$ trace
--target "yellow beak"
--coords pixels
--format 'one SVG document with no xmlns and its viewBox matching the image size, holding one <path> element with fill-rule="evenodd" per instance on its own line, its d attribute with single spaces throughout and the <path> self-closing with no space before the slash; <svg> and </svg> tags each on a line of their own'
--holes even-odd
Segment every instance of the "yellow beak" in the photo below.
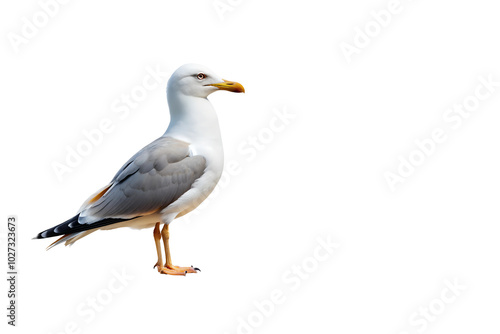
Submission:
<svg viewBox="0 0 500 334">
<path fill-rule="evenodd" d="M 221 90 L 225 90 L 238 93 L 244 93 L 245 91 L 244 87 L 239 83 L 237 82 L 230 81 L 223 79 L 224 82 L 221 83 L 209 84 L 208 85 L 216 87 Z"/>
</svg>

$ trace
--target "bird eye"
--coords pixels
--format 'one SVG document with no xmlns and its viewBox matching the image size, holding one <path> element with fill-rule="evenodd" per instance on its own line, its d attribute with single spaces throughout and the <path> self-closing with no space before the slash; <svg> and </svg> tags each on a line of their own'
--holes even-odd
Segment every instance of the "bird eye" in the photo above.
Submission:
<svg viewBox="0 0 500 334">
<path fill-rule="evenodd" d="M 203 73 L 198 73 L 197 76 L 198 79 L 201 80 L 205 79 L 206 77 L 207 76 Z"/>
</svg>

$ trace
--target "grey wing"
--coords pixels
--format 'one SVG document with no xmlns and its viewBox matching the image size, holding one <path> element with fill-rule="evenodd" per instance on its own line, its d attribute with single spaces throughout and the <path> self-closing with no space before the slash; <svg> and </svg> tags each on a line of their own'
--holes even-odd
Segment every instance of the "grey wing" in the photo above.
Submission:
<svg viewBox="0 0 500 334">
<path fill-rule="evenodd" d="M 202 156 L 190 156 L 189 144 L 169 137 L 161 137 L 142 149 L 130 159 L 117 173 L 108 187 L 103 191 L 103 195 L 94 202 L 89 203 L 80 214 L 79 223 L 90 224 L 108 218 L 123 218 L 128 219 L 157 212 L 175 201 L 183 194 L 189 190 L 193 184 L 203 173 L 206 167 L 206 159 Z"/>
</svg>

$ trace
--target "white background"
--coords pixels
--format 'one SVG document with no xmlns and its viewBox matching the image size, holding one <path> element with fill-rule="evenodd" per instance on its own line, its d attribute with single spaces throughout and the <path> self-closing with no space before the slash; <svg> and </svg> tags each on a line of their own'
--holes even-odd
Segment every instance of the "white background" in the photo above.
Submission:
<svg viewBox="0 0 500 334">
<path fill-rule="evenodd" d="M 357 32 L 375 19 L 369 13 L 386 9 L 390 1 L 220 1 L 231 8 L 221 15 L 208 1 L 69 1 L 16 51 L 8 36 L 21 35 L 24 23 L 42 10 L 38 1 L 3 2 L 0 8 L 1 36 L 1 185 L 2 251 L 5 255 L 7 215 L 16 214 L 19 220 L 18 328 L 6 326 L 6 280 L 2 280 L 2 333 L 85 333 L 133 332 L 212 333 L 444 333 L 499 332 L 499 204 L 500 86 L 455 130 L 443 118 L 446 110 L 474 95 L 480 76 L 500 81 L 499 7 L 492 1 L 400 1 L 399 12 L 348 61 L 340 49 L 343 42 L 353 45 Z M 171 247 L 174 264 L 199 266 L 203 273 L 181 277 L 160 275 L 152 268 L 157 259 L 151 230 L 122 229 L 95 233 L 71 246 L 44 250 L 52 240 L 30 240 L 34 235 L 73 216 L 88 195 L 105 185 L 132 154 L 165 132 L 169 118 L 165 94 L 166 78 L 179 66 L 190 61 L 207 65 L 223 77 L 244 84 L 247 94 L 216 93 L 209 97 L 219 115 L 227 163 L 236 160 L 240 167 L 202 209 L 171 224 Z M 429 138 L 436 127 L 444 130 L 447 137 L 393 192 L 383 174 L 397 171 L 400 156 L 407 158 L 417 149 L 415 141 Z M 75 148 L 104 118 L 112 118 L 114 126 L 81 162 L 59 181 L 51 165 L 65 161 L 68 146 Z M 113 102 L 142 83 L 148 68 L 160 67 L 167 77 L 123 120 L 112 109 Z M 237 150 L 241 145 L 249 147 L 248 137 L 265 133 L 277 110 L 296 116 L 251 158 Z M 319 262 L 312 257 L 319 244 L 317 239 L 338 241 L 339 248 Z M 268 299 L 275 289 L 285 294 L 265 315 L 254 305 Z M 444 304 L 441 293 L 447 289 L 447 281 L 463 286 L 457 297 Z M 98 298 L 106 303 L 90 320 L 88 298 Z M 132 277 L 123 287 L 114 280 L 114 270 Z M 302 278 L 290 272 L 293 265 L 305 266 L 310 273 Z M 418 313 L 431 309 L 428 321 Z M 110 282 L 121 291 L 109 292 Z"/>
</svg>

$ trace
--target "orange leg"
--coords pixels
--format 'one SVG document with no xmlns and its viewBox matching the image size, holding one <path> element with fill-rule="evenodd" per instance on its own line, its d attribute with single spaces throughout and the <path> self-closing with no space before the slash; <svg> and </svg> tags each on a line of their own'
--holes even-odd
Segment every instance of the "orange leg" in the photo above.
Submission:
<svg viewBox="0 0 500 334">
<path fill-rule="evenodd" d="M 164 274 L 177 275 L 181 275 L 185 276 L 186 273 L 196 273 L 197 269 L 199 272 L 199 268 L 187 267 L 179 267 L 172 264 L 169 247 L 169 237 L 168 224 L 165 224 L 160 234 L 159 223 L 156 223 L 154 230 L 154 237 L 158 256 L 158 260 L 154 267 L 158 267 L 158 272 Z M 162 263 L 162 258 L 160 246 L 160 238 L 164 238 L 163 239 L 166 261 L 164 266 Z"/>
</svg>

